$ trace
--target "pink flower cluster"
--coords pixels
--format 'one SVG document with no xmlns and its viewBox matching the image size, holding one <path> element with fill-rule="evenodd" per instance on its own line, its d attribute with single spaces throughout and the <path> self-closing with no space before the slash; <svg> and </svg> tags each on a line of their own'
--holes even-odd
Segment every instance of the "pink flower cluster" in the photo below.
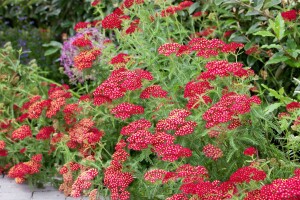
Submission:
<svg viewBox="0 0 300 200">
<path fill-rule="evenodd" d="M 181 2 L 181 3 L 176 6 L 170 6 L 165 9 L 161 11 L 160 16 L 162 17 L 166 17 L 174 14 L 179 11 L 181 11 L 188 8 L 194 4 L 194 2 L 186 0 L 186 1 Z"/>
<path fill-rule="evenodd" d="M 81 196 L 81 193 L 85 190 L 89 189 L 92 185 L 91 179 L 92 181 L 98 174 L 98 170 L 94 168 L 92 168 L 85 171 L 81 172 L 75 181 L 72 185 L 72 187 L 71 196 L 76 198 Z"/>
<path fill-rule="evenodd" d="M 246 95 L 241 95 L 234 92 L 229 92 L 231 93 L 224 94 L 219 101 L 206 111 L 202 116 L 205 121 L 207 121 L 206 126 L 206 128 L 210 128 L 216 126 L 220 124 L 229 122 L 229 128 L 232 129 L 236 128 L 238 126 L 232 126 L 231 124 L 233 123 L 239 125 L 239 123 L 236 123 L 235 119 L 240 115 L 247 113 L 249 113 L 251 109 L 251 105 L 254 103 L 256 104 L 260 104 L 260 99 L 256 96 L 250 97 Z"/>
<path fill-rule="evenodd" d="M 241 43 L 237 43 L 233 42 L 227 44 L 221 40 L 217 39 L 207 40 L 209 39 L 203 38 L 193 38 L 193 39 L 189 41 L 187 45 L 183 45 L 176 43 L 168 43 L 161 45 L 158 49 L 158 53 L 166 56 L 170 56 L 172 54 L 176 54 L 176 56 L 180 56 L 184 54 L 189 54 L 192 52 L 196 52 L 196 55 L 200 57 L 208 58 L 212 56 L 216 56 L 220 54 L 221 53 L 235 53 L 237 49 L 242 48 L 245 46 Z"/>
<path fill-rule="evenodd" d="M 117 99 L 123 97 L 128 90 L 132 91 L 138 89 L 142 87 L 142 80 L 144 79 L 151 80 L 153 79 L 152 75 L 148 72 L 144 70 L 140 69 L 138 69 L 131 71 L 125 68 L 121 68 L 113 71 L 107 80 L 106 80 L 99 86 L 96 89 L 93 93 L 94 97 L 94 104 L 97 105 L 101 105 L 107 102 L 111 102 L 112 100 Z"/>
<path fill-rule="evenodd" d="M 26 162 L 22 162 L 18 164 L 11 167 L 8 173 L 8 177 L 13 178 L 15 178 L 16 183 L 23 183 L 28 175 L 32 175 L 38 173 L 41 167 L 42 155 L 43 154 L 38 154 L 33 156 L 32 156 L 30 161 Z"/>
<path fill-rule="evenodd" d="M 208 81 L 191 81 L 187 83 L 184 90 L 184 98 L 188 98 L 188 102 L 186 106 L 188 108 L 186 109 L 191 109 L 198 108 L 202 102 L 206 104 L 207 104 L 212 102 L 211 98 L 207 95 L 205 94 L 213 88 Z"/>
<path fill-rule="evenodd" d="M 123 139 L 116 145 L 115 150 L 115 152 L 112 157 L 113 159 L 111 162 L 109 167 L 107 167 L 104 173 L 104 184 L 111 192 L 111 199 L 114 200 L 126 200 L 130 199 L 130 194 L 126 189 L 130 184 L 133 180 L 133 176 L 128 172 L 123 172 L 122 169 L 122 164 L 126 161 L 129 156 L 129 154 L 123 149 L 126 147 L 126 143 Z"/>
<path fill-rule="evenodd" d="M 215 77 L 226 77 L 231 76 L 240 77 L 238 78 L 246 77 L 254 75 L 254 71 L 250 69 L 246 69 L 242 68 L 243 64 L 241 63 L 229 63 L 229 62 L 225 60 L 220 60 L 222 61 L 213 61 L 209 62 L 205 65 L 206 71 L 201 73 L 198 77 L 197 79 L 202 80 L 213 80 L 217 78 Z"/>
<path fill-rule="evenodd" d="M 245 200 L 261 199 L 272 200 L 295 200 L 300 199 L 300 178 L 299 174 L 295 173 L 295 176 L 291 178 L 285 179 L 277 179 L 275 180 L 270 184 L 265 185 L 260 189 L 248 192 L 246 198 L 245 196 Z"/>
</svg>

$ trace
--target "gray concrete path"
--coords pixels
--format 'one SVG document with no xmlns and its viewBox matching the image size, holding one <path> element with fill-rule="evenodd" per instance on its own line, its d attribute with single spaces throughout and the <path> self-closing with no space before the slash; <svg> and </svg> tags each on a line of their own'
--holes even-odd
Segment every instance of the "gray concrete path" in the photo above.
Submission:
<svg viewBox="0 0 300 200">
<path fill-rule="evenodd" d="M 62 193 L 56 189 L 50 186 L 46 186 L 45 188 L 41 189 L 33 189 L 33 190 L 26 184 L 16 184 L 14 180 L 6 177 L 2 177 L 2 175 L 0 175 L 0 200 L 88 200 L 88 198 L 87 197 L 81 198 L 77 198 L 65 197 L 63 193 Z"/>
</svg>

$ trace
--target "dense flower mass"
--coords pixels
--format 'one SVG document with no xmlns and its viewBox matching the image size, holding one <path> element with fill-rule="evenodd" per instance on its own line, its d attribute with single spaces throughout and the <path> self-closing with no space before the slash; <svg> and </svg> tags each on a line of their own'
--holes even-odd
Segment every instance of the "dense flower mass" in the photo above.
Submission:
<svg viewBox="0 0 300 200">
<path fill-rule="evenodd" d="M 31 137 L 32 135 L 31 128 L 27 125 L 23 125 L 17 129 L 16 130 L 12 132 L 11 138 L 17 140 L 22 140 L 26 138 L 27 137 Z"/>
<path fill-rule="evenodd" d="M 233 42 L 229 43 L 228 44 L 222 41 L 223 40 L 215 39 L 209 40 L 203 37 L 197 37 L 190 40 L 187 45 L 183 45 L 176 43 L 168 43 L 161 45 L 158 49 L 158 53 L 166 56 L 170 56 L 172 54 L 176 54 L 176 56 L 180 56 L 184 54 L 188 54 L 192 52 L 196 52 L 196 56 L 201 57 L 208 58 L 210 57 L 219 55 L 221 53 L 234 53 L 239 49 L 244 47 L 244 45 L 240 43 Z M 200 33 L 201 36 L 208 34 L 206 33 Z"/>
<path fill-rule="evenodd" d="M 144 108 L 142 106 L 136 105 L 129 103 L 121 103 L 111 110 L 111 113 L 115 115 L 116 118 L 122 118 L 120 119 L 124 120 L 128 118 L 132 115 L 139 114 L 143 114 L 144 112 Z"/>
<path fill-rule="evenodd" d="M 203 118 L 206 122 L 207 120 L 206 127 L 206 128 L 210 128 L 219 125 L 219 124 L 228 122 L 235 123 L 235 116 L 241 115 L 247 113 L 249 113 L 251 109 L 251 105 L 254 103 L 256 104 L 260 104 L 260 100 L 257 96 L 250 97 L 246 95 L 240 95 L 233 92 L 230 93 L 225 94 L 221 97 L 220 101 L 215 104 L 210 108 L 203 114 Z M 233 127 L 236 128 L 236 126 Z"/>
<path fill-rule="evenodd" d="M 264 171 L 257 169 L 253 167 L 249 167 L 247 166 L 239 169 L 230 176 L 230 181 L 236 184 L 240 183 L 244 183 L 244 182 L 248 183 L 252 180 L 257 181 L 261 181 L 265 179 L 266 178 L 266 174 Z"/>
<path fill-rule="evenodd" d="M 59 190 L 67 196 L 78 198 L 88 195 L 91 200 L 107 197 L 112 200 L 149 199 L 186 200 L 225 200 L 234 199 L 257 200 L 300 200 L 300 170 L 299 166 L 300 106 L 297 83 L 282 78 L 290 73 L 297 78 L 299 55 L 298 5 L 289 1 L 258 1 L 254 4 L 221 1 L 173 0 L 90 0 L 82 1 L 82 5 L 93 5 L 92 11 L 98 15 L 95 21 L 77 23 L 74 28 L 75 36 L 68 38 L 67 32 L 62 34 L 63 45 L 60 60 L 72 86 L 62 84 L 67 80 L 48 74 L 46 79 L 41 72 L 44 68 L 37 68 L 34 61 L 27 67 L 20 65 L 17 56 L 27 57 L 27 53 L 11 55 L 0 49 L 0 173 L 12 178 L 18 183 L 26 181 L 31 183 L 60 182 Z M 52 45 L 59 46 L 57 42 L 48 43 L 50 54 Z M 271 80 L 274 74 L 277 80 Z M 61 84 L 52 84 L 57 80 Z M 271 84 L 266 86 L 260 83 Z"/>
<path fill-rule="evenodd" d="M 118 15 L 114 13 L 112 13 L 108 15 L 103 19 L 102 23 L 102 27 L 105 29 L 110 29 L 121 28 L 122 20 L 122 18 Z"/>
<path fill-rule="evenodd" d="M 157 85 L 153 85 L 148 87 L 143 90 L 140 96 L 140 98 L 145 99 L 150 98 L 151 96 L 155 98 L 163 98 L 167 97 L 168 92 L 162 89 L 161 86 Z"/>
<path fill-rule="evenodd" d="M 125 140 L 121 140 L 116 144 L 115 148 L 115 152 L 112 156 L 113 160 L 111 161 L 110 166 L 105 169 L 104 176 L 104 184 L 111 192 L 111 199 L 114 200 L 124 199 L 125 200 L 130 199 L 130 194 L 126 189 L 130 184 L 133 180 L 133 177 L 131 173 L 122 171 L 122 165 L 127 159 L 129 155 L 125 150 L 126 144 Z"/>
<path fill-rule="evenodd" d="M 125 68 L 121 68 L 113 71 L 107 80 L 106 80 L 99 86 L 96 89 L 93 93 L 94 97 L 94 104 L 97 105 L 101 105 L 105 103 L 110 102 L 113 100 L 123 97 L 127 91 L 131 91 L 136 90 L 142 87 L 142 79 L 151 80 L 153 79 L 152 75 L 148 72 L 144 70 L 138 69 L 131 71 Z"/>
</svg>

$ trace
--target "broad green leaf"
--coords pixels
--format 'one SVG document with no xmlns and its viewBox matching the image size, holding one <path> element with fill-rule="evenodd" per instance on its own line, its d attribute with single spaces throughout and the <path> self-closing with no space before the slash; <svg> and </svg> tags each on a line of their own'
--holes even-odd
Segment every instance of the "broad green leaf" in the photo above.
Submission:
<svg viewBox="0 0 300 200">
<path fill-rule="evenodd" d="M 292 67 L 299 68 L 300 68 L 300 61 L 296 61 L 296 63 L 294 60 L 290 59 L 284 62 L 286 63 L 286 64 Z"/>
<path fill-rule="evenodd" d="M 259 31 L 253 34 L 254 35 L 259 35 L 265 37 L 275 37 L 275 35 L 269 31 Z"/>
<path fill-rule="evenodd" d="M 244 36 L 232 35 L 229 40 L 233 42 L 247 43 L 246 42 L 248 41 L 246 37 Z"/>
<path fill-rule="evenodd" d="M 279 93 L 281 95 L 285 94 L 284 93 L 284 88 L 282 88 L 284 87 L 280 88 Z"/>
<path fill-rule="evenodd" d="M 288 49 L 297 49 L 297 44 L 293 38 L 289 38 L 286 43 Z"/>
<path fill-rule="evenodd" d="M 260 24 L 262 23 L 258 22 L 254 24 L 248 29 L 248 32 L 247 30 L 246 35 L 251 34 L 257 31 L 258 27 L 262 25 Z"/>
<path fill-rule="evenodd" d="M 214 3 L 218 6 L 226 1 L 227 0 L 214 0 Z"/>
<path fill-rule="evenodd" d="M 51 47 L 49 46 L 55 47 L 62 48 L 62 44 L 60 42 L 54 41 L 52 41 L 49 43 L 41 45 L 44 47 Z"/>
<path fill-rule="evenodd" d="M 265 45 L 261 46 L 261 48 L 272 49 L 270 48 L 282 49 L 282 46 L 277 44 L 272 44 L 270 45 Z"/>
<path fill-rule="evenodd" d="M 281 53 L 277 53 L 275 54 L 271 57 L 267 63 L 264 64 L 267 65 L 274 64 L 282 62 L 289 60 L 289 57 L 285 56 Z"/>
<path fill-rule="evenodd" d="M 188 9 L 189 14 L 191 14 L 200 6 L 199 3 L 200 2 L 197 2 L 195 3 L 189 7 L 189 11 Z"/>
<path fill-rule="evenodd" d="M 257 10 L 259 10 L 263 7 L 265 0 L 254 0 L 254 8 Z"/>
<path fill-rule="evenodd" d="M 251 16 L 258 15 L 261 13 L 259 11 L 255 10 L 250 10 L 244 15 L 247 16 Z"/>
<path fill-rule="evenodd" d="M 275 21 L 274 25 L 273 30 L 278 40 L 280 40 L 284 37 L 285 27 L 284 21 L 280 13 L 279 13 L 276 18 Z"/>
<path fill-rule="evenodd" d="M 51 48 L 47 50 L 46 50 L 44 54 L 46 56 L 47 56 L 51 55 L 55 53 L 60 49 L 56 48 Z"/>
<path fill-rule="evenodd" d="M 267 0 L 265 3 L 264 7 L 262 8 L 266 9 L 272 7 L 281 3 L 281 0 Z"/>
<path fill-rule="evenodd" d="M 280 99 L 281 97 L 278 93 L 278 92 L 273 89 L 269 88 L 267 87 L 269 86 L 267 86 L 263 84 L 262 83 L 262 87 L 266 88 L 270 93 L 269 95 L 275 97 L 276 99 Z"/>
</svg>

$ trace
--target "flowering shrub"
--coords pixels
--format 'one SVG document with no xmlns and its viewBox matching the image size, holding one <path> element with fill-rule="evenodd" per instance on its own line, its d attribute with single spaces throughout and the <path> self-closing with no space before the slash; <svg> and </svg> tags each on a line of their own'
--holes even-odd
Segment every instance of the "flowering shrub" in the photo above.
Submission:
<svg viewBox="0 0 300 200">
<path fill-rule="evenodd" d="M 194 24 L 195 17 L 204 17 L 209 13 L 197 14 L 197 2 L 185 1 L 175 5 L 170 1 L 124 0 L 113 12 L 102 19 L 100 29 L 86 22 L 80 22 L 75 27 L 77 34 L 65 43 L 61 60 L 66 70 L 75 69 L 81 73 L 78 81 L 85 85 L 75 92 L 67 85 L 56 84 L 40 76 L 39 72 L 13 65 L 10 57 L 0 65 L 5 71 L 4 84 L 1 92 L 5 95 L 16 96 L 17 101 L 11 102 L 6 98 L 1 124 L 0 147 L 1 162 L 0 169 L 18 182 L 39 180 L 39 173 L 55 174 L 62 177 L 59 188 L 67 196 L 77 197 L 88 194 L 91 199 L 95 199 L 101 195 L 109 195 L 113 200 L 124 199 L 253 199 L 300 199 L 299 176 L 299 149 L 296 142 L 292 137 L 297 137 L 299 132 L 299 103 L 281 93 L 266 87 L 280 102 L 268 105 L 262 93 L 258 93 L 256 88 L 258 77 L 253 69 L 239 61 L 241 52 L 245 52 L 245 45 L 237 41 L 229 42 L 206 33 L 196 34 L 195 26 L 189 27 L 180 22 L 180 13 L 186 13 Z M 32 80 L 46 82 L 33 91 L 24 91 L 24 82 Z M 104 33 L 114 32 L 114 42 L 105 43 Z M 12 81 L 16 73 L 23 75 L 25 70 L 29 70 L 28 78 Z M 274 118 L 275 111 L 285 105 L 287 111 Z M 4 90 L 16 83 L 17 90 Z M 284 143 L 278 145 L 279 137 L 284 138 Z M 94 1 L 93 6 L 101 6 L 101 2 Z M 209 32 L 214 32 L 216 28 L 210 27 Z M 39 170 L 43 167 L 50 170 Z M 93 81 L 88 80 L 92 75 Z M 5 49 L 3 55 L 7 54 Z"/>
</svg>

